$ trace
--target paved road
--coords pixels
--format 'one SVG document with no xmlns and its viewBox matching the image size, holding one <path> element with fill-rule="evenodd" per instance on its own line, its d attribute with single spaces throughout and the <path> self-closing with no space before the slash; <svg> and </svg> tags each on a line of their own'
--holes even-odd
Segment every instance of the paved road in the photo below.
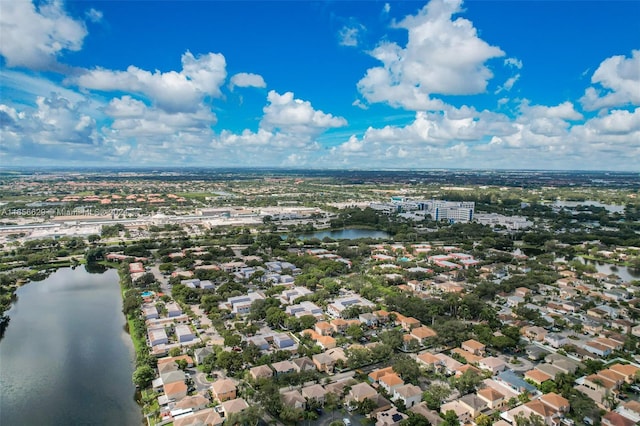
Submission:
<svg viewBox="0 0 640 426">
<path fill-rule="evenodd" d="M 154 276 L 156 280 L 160 283 L 160 288 L 163 293 L 168 295 L 171 296 L 171 291 L 168 286 L 168 277 L 164 276 L 159 270 L 158 265 L 154 265 L 150 266 L 150 271 Z"/>
</svg>

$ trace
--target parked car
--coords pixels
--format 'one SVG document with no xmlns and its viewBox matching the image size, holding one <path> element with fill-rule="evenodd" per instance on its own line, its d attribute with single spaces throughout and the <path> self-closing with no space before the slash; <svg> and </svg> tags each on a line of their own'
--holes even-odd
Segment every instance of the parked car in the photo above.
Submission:
<svg viewBox="0 0 640 426">
<path fill-rule="evenodd" d="M 350 426 L 351 424 L 351 423 L 350 419 L 349 419 L 345 417 L 345 418 L 342 419 L 343 422 L 345 426 Z"/>
</svg>

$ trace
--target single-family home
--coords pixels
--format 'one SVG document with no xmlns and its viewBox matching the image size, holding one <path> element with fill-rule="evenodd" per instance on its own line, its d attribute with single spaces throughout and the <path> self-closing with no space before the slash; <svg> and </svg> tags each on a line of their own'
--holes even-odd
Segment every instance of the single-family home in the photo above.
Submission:
<svg viewBox="0 0 640 426">
<path fill-rule="evenodd" d="M 266 378 L 269 378 L 273 376 L 273 371 L 269 366 L 265 365 L 261 365 L 249 369 L 249 373 L 252 379 L 255 380 Z"/>
<path fill-rule="evenodd" d="M 443 365 L 441 360 L 437 357 L 429 352 L 424 353 L 417 356 L 417 362 L 423 365 L 432 371 L 436 371 Z"/>
<path fill-rule="evenodd" d="M 292 337 L 288 334 L 286 333 L 278 333 L 273 336 L 273 341 L 275 346 L 279 349 L 291 348 L 294 347 L 294 341 Z"/>
<path fill-rule="evenodd" d="M 568 400 L 560 395 L 554 392 L 550 392 L 541 396 L 539 400 L 556 411 L 564 413 L 568 412 L 570 408 L 570 404 Z"/>
<path fill-rule="evenodd" d="M 320 372 L 333 373 L 334 368 L 336 361 L 335 359 L 325 352 L 313 355 L 312 360 L 315 365 L 317 370 Z"/>
<path fill-rule="evenodd" d="M 393 398 L 395 400 L 401 400 L 406 408 L 412 407 L 420 402 L 422 398 L 422 392 L 421 388 L 412 384 L 405 384 L 394 389 Z"/>
<path fill-rule="evenodd" d="M 481 398 L 477 395 L 472 393 L 465 395 L 458 399 L 461 404 L 467 408 L 472 418 L 475 418 L 483 411 L 488 407 L 487 403 Z"/>
<path fill-rule="evenodd" d="M 194 357 L 197 364 L 201 364 L 207 356 L 211 355 L 213 354 L 213 350 L 209 347 L 201 347 L 203 348 L 198 348 L 194 350 Z"/>
<path fill-rule="evenodd" d="M 293 390 L 282 393 L 282 401 L 283 405 L 291 407 L 298 409 L 304 409 L 306 406 L 306 400 L 298 390 Z"/>
<path fill-rule="evenodd" d="M 184 381 L 177 381 L 172 383 L 165 383 L 163 386 L 165 395 L 169 400 L 173 400 L 178 401 L 185 397 L 186 397 L 188 388 Z"/>
<path fill-rule="evenodd" d="M 536 368 L 528 371 L 524 374 L 525 380 L 529 380 L 539 386 L 546 381 L 551 380 L 555 377 L 547 373 Z"/>
<path fill-rule="evenodd" d="M 189 342 L 195 339 L 195 336 L 188 325 L 183 324 L 175 325 L 175 334 L 178 342 L 181 343 Z"/>
<path fill-rule="evenodd" d="M 439 415 L 436 411 L 429 409 L 425 401 L 418 404 L 410 408 L 409 411 L 415 414 L 417 414 L 425 418 L 431 425 L 435 426 L 439 426 L 445 422 Z"/>
<path fill-rule="evenodd" d="M 437 333 L 429 327 L 425 326 L 421 326 L 414 328 L 410 331 L 410 335 L 416 339 L 422 344 L 425 344 L 429 338 L 436 337 Z"/>
<path fill-rule="evenodd" d="M 404 385 L 404 381 L 398 374 L 394 373 L 390 373 L 383 376 L 379 379 L 379 385 L 387 391 L 387 393 L 392 395 L 395 389 L 403 385 Z"/>
<path fill-rule="evenodd" d="M 393 366 L 383 368 L 374 370 L 370 373 L 369 372 L 368 378 L 369 382 L 373 384 L 378 384 L 380 379 L 384 376 L 388 374 L 392 374 L 394 373 Z"/>
<path fill-rule="evenodd" d="M 393 407 L 387 410 L 376 412 L 376 426 L 399 426 L 403 420 L 407 419 L 408 417 L 407 415 L 398 411 L 396 407 Z"/>
<path fill-rule="evenodd" d="M 502 408 L 506 404 L 505 395 L 494 389 L 490 387 L 485 387 L 477 391 L 477 396 L 485 402 L 488 408 L 494 410 Z"/>
<path fill-rule="evenodd" d="M 212 408 L 204 409 L 187 414 L 174 417 L 173 422 L 173 426 L 195 426 L 204 425 L 219 426 L 223 424 L 223 420 L 219 413 Z"/>
<path fill-rule="evenodd" d="M 235 384 L 232 380 L 228 379 L 222 379 L 214 382 L 211 387 L 212 395 L 216 400 L 222 402 L 236 398 L 237 389 Z"/>
<path fill-rule="evenodd" d="M 232 414 L 239 413 L 248 408 L 249 408 L 249 404 L 242 398 L 237 398 L 230 400 L 226 401 L 221 404 L 221 409 L 225 416 L 223 417 L 228 418 Z"/>
<path fill-rule="evenodd" d="M 629 383 L 633 383 L 637 373 L 640 369 L 632 365 L 628 365 L 617 363 L 608 368 L 613 371 L 619 374 L 623 377 L 625 382 Z"/>
<path fill-rule="evenodd" d="M 601 424 L 605 426 L 637 426 L 638 424 L 637 422 L 624 416 L 617 412 L 614 411 L 606 413 L 601 420 Z"/>
<path fill-rule="evenodd" d="M 314 400 L 321 404 L 324 404 L 325 396 L 327 392 L 322 386 L 318 384 L 307 386 L 302 388 L 301 391 L 302 396 L 308 401 Z"/>
<path fill-rule="evenodd" d="M 506 363 L 499 358 L 495 357 L 486 357 L 479 360 L 478 367 L 483 370 L 490 371 L 494 375 L 506 369 Z"/>
<path fill-rule="evenodd" d="M 167 303 L 165 307 L 167 310 L 167 316 L 171 318 L 177 317 L 181 315 L 182 315 L 182 310 L 178 304 L 174 302 L 170 302 L 172 303 Z"/>
<path fill-rule="evenodd" d="M 471 339 L 464 342 L 462 342 L 461 347 L 462 349 L 472 353 L 472 354 L 480 356 L 484 356 L 485 351 L 486 347 L 485 345 L 473 339 Z"/>
<path fill-rule="evenodd" d="M 361 313 L 358 318 L 360 322 L 368 327 L 374 327 L 378 325 L 378 316 L 372 313 Z"/>
<path fill-rule="evenodd" d="M 349 391 L 348 398 L 349 401 L 361 402 L 367 399 L 372 399 L 376 398 L 377 394 L 376 390 L 372 387 L 366 383 L 362 382 L 355 385 L 351 387 Z"/>
<path fill-rule="evenodd" d="M 311 359 L 311 358 L 305 356 L 303 357 L 297 358 L 292 360 L 292 362 L 295 366 L 295 371 L 299 373 L 305 371 L 315 370 L 316 369 L 315 365 Z"/>
<path fill-rule="evenodd" d="M 333 334 L 334 330 L 331 324 L 325 321 L 320 321 L 315 324 L 315 330 L 319 335 L 324 336 L 329 336 Z"/>
<path fill-rule="evenodd" d="M 278 362 L 274 363 L 271 365 L 274 371 L 276 376 L 280 375 L 285 374 L 291 373 L 296 371 L 296 366 L 292 362 L 288 360 Z"/>
</svg>

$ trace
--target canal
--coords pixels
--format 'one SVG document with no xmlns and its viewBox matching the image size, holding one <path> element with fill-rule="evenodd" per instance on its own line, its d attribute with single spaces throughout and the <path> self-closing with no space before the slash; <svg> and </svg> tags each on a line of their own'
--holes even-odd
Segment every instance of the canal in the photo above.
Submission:
<svg viewBox="0 0 640 426">
<path fill-rule="evenodd" d="M 117 271 L 111 270 L 98 274 L 87 272 L 83 266 L 74 270 L 70 268 L 59 269 L 43 281 L 29 283 L 17 290 L 17 299 L 8 313 L 11 319 L 0 345 L 0 424 L 5 425 L 142 424 L 141 410 L 134 400 L 135 389 L 131 381 L 134 365 L 134 351 L 132 343 L 124 328 L 125 318 L 121 311 L 122 303 Z"/>
</svg>

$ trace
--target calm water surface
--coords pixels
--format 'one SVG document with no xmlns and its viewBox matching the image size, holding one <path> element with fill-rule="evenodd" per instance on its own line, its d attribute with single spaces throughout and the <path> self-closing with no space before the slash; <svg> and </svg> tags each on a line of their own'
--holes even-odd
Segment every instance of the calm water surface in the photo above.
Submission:
<svg viewBox="0 0 640 426">
<path fill-rule="evenodd" d="M 11 320 L 0 345 L 0 425 L 139 425 L 143 422 L 140 409 L 134 400 L 135 389 L 130 379 L 134 368 L 134 350 L 128 334 L 124 331 L 125 319 L 121 311 L 122 304 L 117 272 L 111 269 L 101 274 L 90 274 L 82 267 L 73 270 L 69 268 L 60 269 L 41 282 L 32 282 L 17 290 L 18 299 L 9 312 Z"/>
<path fill-rule="evenodd" d="M 346 239 L 373 238 L 387 238 L 391 235 L 384 231 L 365 229 L 350 228 L 346 229 L 327 231 L 319 231 L 308 234 L 303 234 L 297 237 L 303 240 L 316 238 L 321 240 L 326 237 L 337 240 Z"/>
</svg>

